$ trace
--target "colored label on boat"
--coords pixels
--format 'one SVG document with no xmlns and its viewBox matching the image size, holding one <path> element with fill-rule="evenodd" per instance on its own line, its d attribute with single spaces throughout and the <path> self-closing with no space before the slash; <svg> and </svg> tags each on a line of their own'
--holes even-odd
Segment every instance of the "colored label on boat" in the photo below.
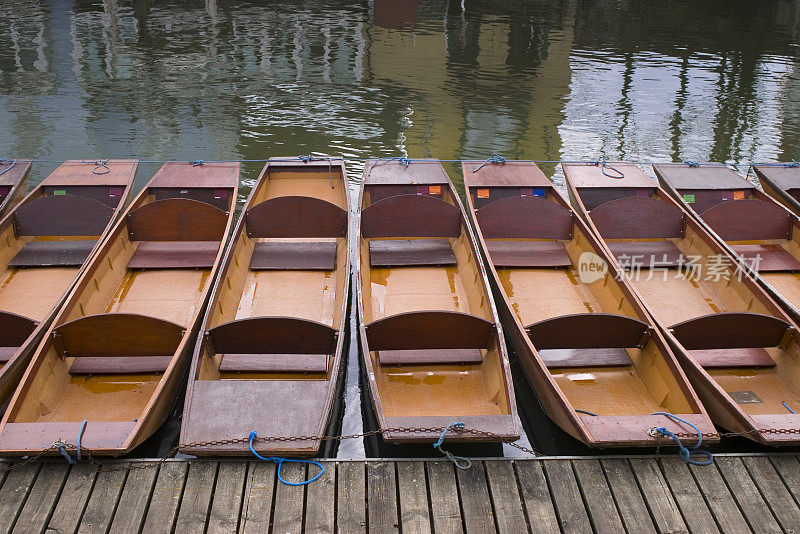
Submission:
<svg viewBox="0 0 800 534">
<path fill-rule="evenodd" d="M 545 197 L 546 195 L 546 190 L 543 188 L 532 189 L 532 196 L 541 197 Z"/>
<path fill-rule="evenodd" d="M 478 189 L 477 192 L 477 198 L 489 198 L 490 194 L 488 189 Z"/>
<path fill-rule="evenodd" d="M 734 199 L 737 200 L 741 200 L 745 199 L 745 192 L 743 191 L 734 191 L 733 196 Z"/>
<path fill-rule="evenodd" d="M 441 193 L 441 186 L 437 185 L 431 185 L 433 186 L 429 186 L 429 194 L 434 195 L 442 194 Z"/>
<path fill-rule="evenodd" d="M 683 198 L 685 202 L 690 204 L 695 203 L 695 195 L 693 194 L 685 194 L 684 193 Z"/>
<path fill-rule="evenodd" d="M 54 190 L 53 193 L 53 195 L 66 195 L 66 191 L 64 190 Z"/>
</svg>

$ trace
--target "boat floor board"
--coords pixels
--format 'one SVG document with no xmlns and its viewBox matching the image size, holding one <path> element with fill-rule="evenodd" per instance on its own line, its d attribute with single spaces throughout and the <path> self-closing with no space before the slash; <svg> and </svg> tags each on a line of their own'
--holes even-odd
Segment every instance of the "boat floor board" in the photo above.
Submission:
<svg viewBox="0 0 800 534">
<path fill-rule="evenodd" d="M 325 354 L 226 354 L 222 356 L 219 368 L 220 373 L 235 373 L 239 372 L 252 373 L 327 373 L 329 356 Z"/>
<path fill-rule="evenodd" d="M 562 241 L 521 241 L 499 240 L 487 240 L 486 247 L 494 265 L 499 268 L 506 267 L 573 267 Z"/>
<path fill-rule="evenodd" d="M 730 368 L 728 369 L 706 369 L 712 378 L 728 393 L 739 392 L 739 395 L 733 395 L 742 410 L 749 414 L 769 415 L 787 413 L 786 409 L 781 403 L 785 401 L 795 411 L 800 405 L 800 398 L 779 375 L 776 368 L 753 369 L 749 368 Z"/>
<path fill-rule="evenodd" d="M 373 268 L 370 272 L 372 308 L 374 320 L 397 314 L 421 310 L 455 311 L 470 313 L 468 301 L 457 267 L 407 267 L 389 269 Z"/>
<path fill-rule="evenodd" d="M 55 240 L 51 241 L 31 241 L 25 244 L 7 266 L 17 268 L 56 267 L 62 266 L 73 267 L 80 267 L 87 258 L 96 244 L 95 240 Z"/>
<path fill-rule="evenodd" d="M 314 270 L 331 271 L 335 270 L 337 254 L 337 241 L 297 242 L 281 242 L 259 242 L 255 244 L 249 268 L 253 270 Z"/>
<path fill-rule="evenodd" d="M 600 415 L 639 414 L 649 414 L 661 410 L 660 401 L 654 398 L 633 366 L 624 367 L 602 368 L 596 367 L 584 368 L 579 371 L 569 370 L 551 369 L 552 375 L 558 385 L 576 409 L 586 410 Z M 663 396 L 668 394 L 668 389 L 664 386 Z M 651 388 L 656 388 L 655 384 L 651 384 Z"/>
<path fill-rule="evenodd" d="M 482 359 L 482 354 L 480 349 L 416 349 L 412 350 L 378 350 L 379 360 L 382 365 L 407 365 L 422 364 L 426 365 L 435 364 L 454 364 L 481 363 Z"/>
<path fill-rule="evenodd" d="M 572 349 L 540 349 L 538 353 L 549 369 L 559 367 L 566 368 L 595 367 L 608 367 L 629 366 L 634 364 L 624 348 L 574 348 Z"/>
<path fill-rule="evenodd" d="M 92 375 L 157 373 L 162 373 L 166 371 L 171 360 L 171 356 L 115 356 L 111 357 L 75 357 L 68 371 L 73 375 Z"/>
<path fill-rule="evenodd" d="M 129 271 L 115 292 L 113 297 L 105 309 L 105 313 L 128 313 L 146 315 L 184 325 L 189 324 L 199 302 L 209 271 L 190 269 L 172 269 L 170 270 Z"/>
<path fill-rule="evenodd" d="M 128 269 L 212 269 L 221 243 L 215 241 L 141 241 L 128 264 Z"/>
<path fill-rule="evenodd" d="M 378 267 L 438 266 L 455 265 L 456 259 L 448 241 L 444 239 L 383 240 L 373 239 L 369 241 L 369 250 L 370 264 L 373 268 Z"/>
<path fill-rule="evenodd" d="M 40 268 L 12 270 L 4 280 L 0 281 L 0 310 L 11 312 L 40 321 L 45 318 L 63 293 L 72 284 L 78 268 L 64 267 Z"/>
<path fill-rule="evenodd" d="M 692 280 L 683 276 L 675 276 L 676 272 L 653 272 L 652 277 L 648 280 L 650 273 L 643 269 L 638 275 L 632 277 L 632 282 L 657 320 L 666 325 L 673 325 L 683 321 L 708 314 L 728 311 L 725 307 L 702 280 Z"/>
<path fill-rule="evenodd" d="M 331 326 L 336 309 L 336 279 L 329 271 L 249 271 L 244 285 L 245 290 L 240 300 L 235 319 L 242 319 L 252 317 L 291 317 L 316 321 Z"/>
</svg>

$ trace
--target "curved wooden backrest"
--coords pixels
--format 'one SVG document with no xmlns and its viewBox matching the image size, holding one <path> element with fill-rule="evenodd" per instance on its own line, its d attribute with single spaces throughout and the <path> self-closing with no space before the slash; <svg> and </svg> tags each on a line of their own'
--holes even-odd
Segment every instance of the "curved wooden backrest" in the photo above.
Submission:
<svg viewBox="0 0 800 534">
<path fill-rule="evenodd" d="M 18 236 L 71 236 L 80 235 L 93 236 L 102 234 L 114 214 L 114 209 L 96 200 L 85 197 L 70 195 L 47 195 L 31 201 L 18 207 L 14 214 L 15 228 Z"/>
<path fill-rule="evenodd" d="M 707 210 L 701 214 L 702 219 L 725 241 L 769 239 L 788 239 L 791 235 L 791 215 L 784 208 L 777 204 L 755 199 L 746 199 L 742 200 L 731 200 L 723 202 Z"/>
<path fill-rule="evenodd" d="M 433 196 L 425 195 L 398 195 L 381 200 L 362 210 L 361 218 L 362 236 L 366 238 L 407 237 L 459 237 L 461 232 L 461 210 L 456 206 Z"/>
<path fill-rule="evenodd" d="M 270 199 L 260 203 L 246 211 L 245 218 L 248 237 L 265 238 L 343 237 L 347 234 L 348 216 L 346 211 L 332 203 L 317 198 L 301 196 L 284 196 Z"/>
<path fill-rule="evenodd" d="M 173 198 L 153 202 L 132 210 L 128 215 L 127 220 L 129 234 L 132 241 L 221 241 L 225 236 L 227 225 L 227 215 L 224 211 L 203 202 L 182 198 Z"/>
<path fill-rule="evenodd" d="M 10 312 L 0 311 L 0 347 L 17 347 L 21 346 L 37 327 L 39 323 L 29 318 L 16 314 Z"/>
<path fill-rule="evenodd" d="M 520 238 L 543 239 L 561 239 L 568 240 L 572 238 L 572 212 L 567 208 L 549 200 L 539 197 L 521 197 L 517 196 L 498 199 L 477 210 L 476 217 L 482 233 L 485 238 Z"/>
<path fill-rule="evenodd" d="M 773 347 L 778 345 L 786 332 L 790 327 L 789 323 L 769 315 L 749 312 L 726 312 L 722 313 L 714 313 L 692 319 L 673 325 L 670 329 L 679 342 L 688 350 L 701 349 L 751 348 Z"/>
<path fill-rule="evenodd" d="M 495 335 L 495 325 L 479 317 L 464 313 L 448 311 L 418 311 L 398 314 L 374 321 L 366 326 L 367 342 L 370 350 L 431 349 L 462 349 L 489 348 Z"/>
<path fill-rule="evenodd" d="M 684 214 L 678 207 L 653 197 L 632 196 L 609 201 L 599 206 L 590 212 L 591 219 L 604 239 L 669 238 L 682 237 L 684 233 Z"/>
<path fill-rule="evenodd" d="M 54 329 L 54 345 L 63 349 L 65 357 L 148 356 L 172 356 L 178 347 L 185 331 L 181 325 L 145 315 L 121 313 L 106 313 L 86 316 L 66 323 Z"/>
<path fill-rule="evenodd" d="M 603 313 L 580 313 L 551 318 L 529 325 L 526 329 L 536 349 L 618 348 L 638 347 L 645 339 L 645 335 L 649 332 L 650 326 L 644 322 L 622 315 Z"/>
<path fill-rule="evenodd" d="M 209 330 L 206 335 L 213 345 L 213 352 L 217 354 L 333 354 L 336 346 L 337 331 L 327 325 L 314 321 L 288 317 L 253 317 L 226 322 Z"/>
</svg>

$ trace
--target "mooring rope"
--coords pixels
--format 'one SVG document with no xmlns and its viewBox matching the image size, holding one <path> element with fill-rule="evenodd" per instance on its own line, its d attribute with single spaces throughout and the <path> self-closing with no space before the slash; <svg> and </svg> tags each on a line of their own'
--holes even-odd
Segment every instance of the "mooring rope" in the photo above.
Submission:
<svg viewBox="0 0 800 534">
<path fill-rule="evenodd" d="M 624 173 L 614 167 L 610 166 L 611 165 L 606 165 L 606 159 L 604 155 L 599 162 L 599 165 L 601 169 L 602 174 L 608 177 L 615 179 L 621 179 L 625 177 Z M 616 175 L 610 174 L 605 170 L 607 169 L 618 174 Z"/>
<path fill-rule="evenodd" d="M 507 159 L 503 157 L 496 153 L 492 153 L 491 156 L 481 163 L 482 164 L 471 172 L 475 173 L 482 169 L 487 163 L 498 164 L 505 164 Z"/>
<path fill-rule="evenodd" d="M 1 176 L 10 170 L 15 166 L 17 160 L 15 159 L 10 159 L 0 158 L 0 163 L 10 163 L 9 167 L 0 171 L 0 176 Z"/>
<path fill-rule="evenodd" d="M 253 442 L 257 437 L 257 431 L 252 431 L 249 435 L 249 447 L 251 452 L 258 458 L 265 461 L 273 461 L 277 466 L 277 474 L 279 481 L 286 485 L 293 486 L 301 486 L 309 484 L 313 482 L 323 475 L 325 471 L 324 467 L 321 463 L 314 460 L 306 459 L 294 459 L 279 457 L 266 457 L 262 456 L 256 452 L 253 446 Z M 312 478 L 299 482 L 292 482 L 285 480 L 282 476 L 282 465 L 286 462 L 312 464 L 317 466 L 319 468 L 319 472 Z"/>
<path fill-rule="evenodd" d="M 465 422 L 455 421 L 448 424 L 442 432 L 438 440 L 434 443 L 433 447 L 437 449 L 447 457 L 455 466 L 457 468 L 461 470 L 466 470 L 471 468 L 472 464 L 471 460 L 469 458 L 455 455 L 450 452 L 443 449 L 442 446 L 445 436 L 451 428 L 464 428 Z"/>
<path fill-rule="evenodd" d="M 105 160 L 89 161 L 83 160 L 83 163 L 96 165 L 91 172 L 97 175 L 102 175 L 110 173 L 110 168 L 108 165 L 109 160 L 107 157 Z M 103 169 L 104 167 L 105 171 L 98 172 L 98 169 Z"/>
<path fill-rule="evenodd" d="M 684 446 L 676 435 L 665 427 L 653 427 L 647 432 L 652 436 L 663 436 L 674 440 L 678 448 L 678 454 L 686 463 L 701 466 L 710 465 L 713 461 L 713 456 L 711 452 L 699 449 L 702 443 L 702 434 L 698 428 L 693 424 L 673 414 L 666 412 L 656 412 L 650 415 L 662 415 L 674 420 L 685 424 L 693 428 L 696 432 L 698 436 L 698 441 L 694 446 L 688 447 Z M 691 458 L 692 454 L 704 456 L 708 459 L 700 462 Z"/>
</svg>

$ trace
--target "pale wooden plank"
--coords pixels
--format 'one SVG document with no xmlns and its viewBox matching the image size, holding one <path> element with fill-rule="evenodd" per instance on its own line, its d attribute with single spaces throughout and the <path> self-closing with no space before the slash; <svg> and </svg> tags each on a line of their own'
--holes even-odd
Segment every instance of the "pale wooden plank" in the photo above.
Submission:
<svg viewBox="0 0 800 534">
<path fill-rule="evenodd" d="M 456 469 L 458 484 L 462 507 L 464 525 L 465 531 L 469 533 L 478 532 L 495 532 L 494 514 L 492 508 L 483 462 L 473 460 L 471 468 L 465 470 Z"/>
<path fill-rule="evenodd" d="M 336 496 L 336 474 L 337 464 L 333 462 L 321 462 L 326 471 L 314 482 L 307 486 L 306 493 L 305 532 L 328 533 L 334 533 L 336 526 L 335 512 Z M 316 466 L 309 465 L 309 475 L 313 476 L 319 471 Z M 344 498 L 341 494 L 338 498 Z"/>
<path fill-rule="evenodd" d="M 365 462 L 340 462 L 337 467 L 338 482 L 337 487 L 338 500 L 337 505 L 337 523 L 339 532 L 366 532 L 366 485 Z"/>
<path fill-rule="evenodd" d="M 428 490 L 426 480 L 425 467 L 423 462 L 397 462 L 397 479 L 400 509 L 400 519 L 403 532 L 429 532 L 431 528 L 428 506 Z"/>
<path fill-rule="evenodd" d="M 43 464 L 24 506 L 14 527 L 14 532 L 27 533 L 39 533 L 44 532 L 52 513 L 56 506 L 59 496 L 68 476 L 69 470 L 68 463 L 47 463 Z"/>
<path fill-rule="evenodd" d="M 722 532 L 736 534 L 743 534 L 751 532 L 749 527 L 736 502 L 730 492 L 718 469 L 714 465 L 704 466 L 689 465 L 689 469 L 706 501 Z"/>
<path fill-rule="evenodd" d="M 251 462 L 248 467 L 247 481 L 244 492 L 240 524 L 240 532 L 252 534 L 269 532 L 272 515 L 272 506 L 276 479 L 275 472 L 275 465 L 270 462 Z"/>
<path fill-rule="evenodd" d="M 127 475 L 127 466 L 123 464 L 116 464 L 111 469 L 102 471 L 98 473 L 78 530 L 79 533 L 89 533 L 106 532 L 110 525 Z"/>
<path fill-rule="evenodd" d="M 18 515 L 22 509 L 28 496 L 31 491 L 40 468 L 40 464 L 34 463 L 30 463 L 12 469 L 6 478 L 0 491 L 0 532 L 4 533 L 11 532 Z"/>
<path fill-rule="evenodd" d="M 548 479 L 559 520 L 562 530 L 567 533 L 580 532 L 592 532 L 591 524 L 576 480 L 570 462 L 566 460 L 548 460 L 543 462 L 544 469 Z"/>
<path fill-rule="evenodd" d="M 146 515 L 142 532 L 170 531 L 175 521 L 181 501 L 189 466 L 187 462 L 164 462 L 159 469 L 155 485 Z"/>
<path fill-rule="evenodd" d="M 755 532 L 779 532 L 780 528 L 778 524 L 740 459 L 736 457 L 716 457 L 715 463 L 730 490 L 732 495 L 746 519 L 751 529 Z"/>
<path fill-rule="evenodd" d="M 585 459 L 587 460 L 577 460 L 572 462 L 578 483 L 587 506 L 591 521 L 596 531 L 601 532 L 620 532 L 624 530 L 622 520 L 617 509 L 602 468 L 598 460 Z"/>
<path fill-rule="evenodd" d="M 770 456 L 771 462 L 797 502 L 800 498 L 800 464 L 796 456 L 780 455 Z"/>
<path fill-rule="evenodd" d="M 224 533 L 235 532 L 238 528 L 247 468 L 246 462 L 238 461 L 228 461 L 220 463 L 217 476 L 208 520 L 207 533 Z"/>
<path fill-rule="evenodd" d="M 435 461 L 433 462 L 426 462 L 426 466 L 430 496 L 433 529 L 438 534 L 451 534 L 463 532 L 461 512 L 454 468 L 451 462 Z"/>
<path fill-rule="evenodd" d="M 675 533 L 688 531 L 671 491 L 654 459 L 630 459 L 632 469 L 647 503 L 658 531 Z"/>
<path fill-rule="evenodd" d="M 138 534 L 146 513 L 159 469 L 159 465 L 155 463 L 141 464 L 131 464 L 111 525 L 111 532 L 123 534 Z"/>
<path fill-rule="evenodd" d="M 369 531 L 378 533 L 399 532 L 399 523 L 397 509 L 397 489 L 395 471 L 395 466 L 393 462 L 368 462 L 367 467 L 368 522 Z"/>
<path fill-rule="evenodd" d="M 656 532 L 654 524 L 630 466 L 625 459 L 603 459 L 601 462 L 612 493 L 622 520 L 628 532 L 634 532 L 643 534 Z"/>
<path fill-rule="evenodd" d="M 770 461 L 765 457 L 744 457 L 742 459 L 747 470 L 769 506 L 778 522 L 785 532 L 800 532 L 800 509 Z"/>
<path fill-rule="evenodd" d="M 660 462 L 663 473 L 689 530 L 695 532 L 713 533 L 719 531 L 712 513 L 703 497 L 702 493 L 684 461 L 680 457 L 661 458 Z"/>
<path fill-rule="evenodd" d="M 537 533 L 560 533 L 559 521 L 555 511 L 553 501 L 542 466 L 542 462 L 537 460 L 518 460 L 514 462 L 517 473 L 521 495 L 530 525 L 535 527 Z"/>
<path fill-rule="evenodd" d="M 504 460 L 484 461 L 491 496 L 493 504 L 495 519 L 498 532 L 517 533 L 527 531 L 527 525 L 524 514 L 521 498 L 512 462 Z"/>
<path fill-rule="evenodd" d="M 68 477 L 47 527 L 47 532 L 72 533 L 76 531 L 83 515 L 95 482 L 96 474 L 92 465 L 86 464 L 79 464 L 71 467 Z"/>
<path fill-rule="evenodd" d="M 283 534 L 290 534 L 301 533 L 303 526 L 303 518 L 306 486 L 292 486 L 278 482 L 276 483 L 275 502 L 273 512 L 273 532 Z M 307 469 L 304 463 L 287 462 L 283 464 L 281 473 L 284 479 L 291 482 L 298 482 L 306 479 Z"/>
<path fill-rule="evenodd" d="M 209 461 L 197 461 L 190 463 L 175 525 L 175 532 L 202 532 L 206 527 L 215 480 L 218 467 L 218 463 Z"/>
</svg>

